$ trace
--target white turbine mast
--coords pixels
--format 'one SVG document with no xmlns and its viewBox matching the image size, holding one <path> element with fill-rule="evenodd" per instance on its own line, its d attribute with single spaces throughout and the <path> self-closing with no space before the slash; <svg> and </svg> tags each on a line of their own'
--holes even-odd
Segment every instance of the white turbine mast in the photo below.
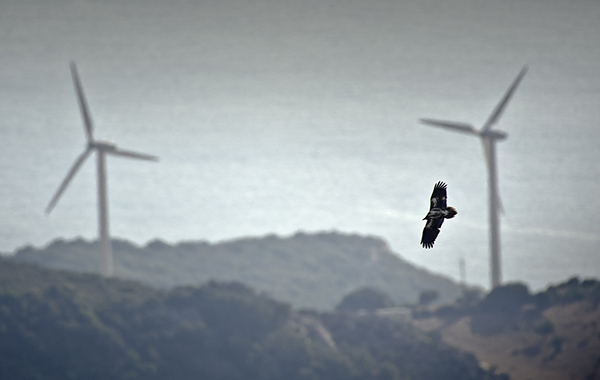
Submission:
<svg viewBox="0 0 600 380">
<path fill-rule="evenodd" d="M 425 124 L 440 127 L 477 136 L 481 139 L 488 172 L 489 206 L 490 238 L 490 263 L 491 285 L 494 288 L 501 284 L 501 253 L 500 236 L 499 211 L 502 211 L 502 204 L 499 196 L 496 151 L 496 142 L 501 141 L 507 138 L 507 133 L 491 128 L 497 123 L 505 108 L 520 82 L 527 71 L 527 66 L 524 66 L 511 85 L 484 125 L 480 130 L 476 130 L 471 124 L 448 121 L 425 119 L 419 120 Z"/>
<path fill-rule="evenodd" d="M 107 186 L 105 156 L 112 155 L 143 160 L 156 161 L 159 159 L 155 156 L 149 155 L 121 149 L 114 144 L 110 142 L 95 140 L 93 136 L 93 125 L 76 67 L 75 63 L 71 61 L 70 66 L 71 72 L 84 125 L 87 141 L 87 145 L 84 151 L 78 156 L 46 208 L 45 213 L 49 214 L 52 210 L 76 173 L 90 154 L 96 151 L 97 157 L 97 176 L 98 210 L 100 262 L 100 274 L 107 277 L 111 277 L 114 272 L 114 268 L 112 251 L 109 233 L 109 226 L 107 196 Z"/>
</svg>

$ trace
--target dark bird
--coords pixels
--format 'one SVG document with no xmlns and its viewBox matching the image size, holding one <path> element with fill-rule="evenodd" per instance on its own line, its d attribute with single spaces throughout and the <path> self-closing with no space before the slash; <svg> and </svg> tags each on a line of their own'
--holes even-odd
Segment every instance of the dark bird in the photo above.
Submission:
<svg viewBox="0 0 600 380">
<path fill-rule="evenodd" d="M 441 181 L 435 184 L 431 197 L 429 213 L 422 220 L 428 220 L 423 230 L 421 243 L 424 248 L 432 248 L 436 238 L 445 219 L 452 219 L 458 212 L 452 207 L 447 206 L 447 185 Z"/>
</svg>

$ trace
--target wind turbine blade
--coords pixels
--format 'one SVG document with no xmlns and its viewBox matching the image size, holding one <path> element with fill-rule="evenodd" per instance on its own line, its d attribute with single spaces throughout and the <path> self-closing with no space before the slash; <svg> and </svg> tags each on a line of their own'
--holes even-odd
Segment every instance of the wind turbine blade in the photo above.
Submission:
<svg viewBox="0 0 600 380">
<path fill-rule="evenodd" d="M 69 171 L 67 175 L 61 184 L 48 205 L 45 211 L 47 215 L 50 213 L 58 201 L 60 197 L 74 176 L 85 160 L 90 154 L 93 150 L 91 148 L 87 148 L 76 160 Z"/>
<path fill-rule="evenodd" d="M 490 116 L 482 129 L 482 132 L 489 130 L 498 120 L 503 112 L 508 102 L 525 74 L 526 74 L 528 67 L 524 66 L 513 82 L 510 87 L 494 110 Z"/>
<path fill-rule="evenodd" d="M 459 132 L 473 134 L 477 135 L 478 133 L 472 125 L 465 123 L 446 121 L 427 119 L 420 119 L 421 123 L 433 126 L 452 129 Z"/>
<path fill-rule="evenodd" d="M 74 82 L 75 88 L 77 95 L 78 102 L 84 123 L 86 135 L 88 140 L 88 142 L 93 141 L 93 126 L 86 101 L 76 67 L 75 62 L 70 63 L 71 74 Z"/>
<path fill-rule="evenodd" d="M 158 161 L 158 157 L 151 155 L 136 152 L 115 148 L 117 149 L 111 150 L 107 150 L 106 153 L 124 157 L 133 158 L 152 161 Z"/>
</svg>

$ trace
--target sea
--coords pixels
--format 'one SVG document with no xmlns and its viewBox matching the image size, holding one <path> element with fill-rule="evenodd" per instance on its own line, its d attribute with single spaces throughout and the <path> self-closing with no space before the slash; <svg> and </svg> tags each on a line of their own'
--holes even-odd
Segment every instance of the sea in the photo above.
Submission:
<svg viewBox="0 0 600 380">
<path fill-rule="evenodd" d="M 333 231 L 382 237 L 394 252 L 420 268 L 485 288 L 490 287 L 488 189 L 486 164 L 478 137 L 420 124 L 421 118 L 461 121 L 480 129 L 524 65 L 529 69 L 494 128 L 508 133 L 508 138 L 496 145 L 501 199 L 502 281 L 525 283 L 534 291 L 572 278 L 600 278 L 600 87 L 600 2 L 596 0 L 97 0 L 0 0 L 0 251 L 7 256 L 26 246 L 43 247 L 56 239 L 97 239 L 96 170 L 94 155 L 78 171 L 52 212 L 46 216 L 44 209 L 80 153 L 85 149 L 85 135 L 68 63 L 76 62 L 97 139 L 111 141 L 121 148 L 159 156 L 158 163 L 110 156 L 107 161 L 111 236 L 141 245 L 157 239 L 170 243 L 201 240 L 215 243 L 247 237 Z M 458 209 L 458 216 L 445 222 L 433 249 L 423 249 L 419 244 L 433 186 L 438 180 L 448 183 L 448 204 Z M 460 275 L 460 261 L 465 262 L 465 276 Z"/>
</svg>

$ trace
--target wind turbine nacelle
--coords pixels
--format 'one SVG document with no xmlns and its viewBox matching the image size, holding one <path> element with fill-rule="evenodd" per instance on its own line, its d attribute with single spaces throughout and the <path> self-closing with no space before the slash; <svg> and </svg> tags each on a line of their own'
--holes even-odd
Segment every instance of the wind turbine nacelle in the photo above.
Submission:
<svg viewBox="0 0 600 380">
<path fill-rule="evenodd" d="M 96 149 L 106 151 L 113 151 L 116 149 L 116 145 L 114 143 L 106 141 L 93 141 L 95 142 L 91 142 L 88 146 L 93 149 Z"/>
<path fill-rule="evenodd" d="M 506 132 L 498 130 L 486 130 L 488 131 L 481 132 L 480 135 L 481 137 L 494 139 L 495 140 L 504 140 L 506 139 L 508 135 Z"/>
</svg>

